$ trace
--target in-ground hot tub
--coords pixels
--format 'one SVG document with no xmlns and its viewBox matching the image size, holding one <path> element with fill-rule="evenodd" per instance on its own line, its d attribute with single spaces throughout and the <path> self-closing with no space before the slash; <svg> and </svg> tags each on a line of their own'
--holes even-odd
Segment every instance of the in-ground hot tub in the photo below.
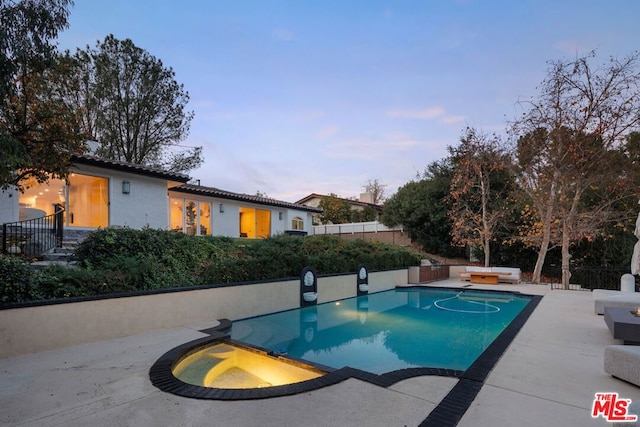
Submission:
<svg viewBox="0 0 640 427">
<path fill-rule="evenodd" d="M 325 373 L 310 366 L 299 364 L 255 350 L 241 347 L 224 342 L 205 347 L 179 360 L 172 370 L 174 376 L 185 383 L 204 387 L 224 389 L 247 389 L 269 387 L 291 384 L 314 379 L 321 376 Z"/>
</svg>

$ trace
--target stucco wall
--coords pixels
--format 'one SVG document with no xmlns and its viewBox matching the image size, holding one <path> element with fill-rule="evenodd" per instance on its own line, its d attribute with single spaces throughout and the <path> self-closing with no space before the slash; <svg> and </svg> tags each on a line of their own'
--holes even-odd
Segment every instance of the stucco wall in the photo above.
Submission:
<svg viewBox="0 0 640 427">
<path fill-rule="evenodd" d="M 213 219 L 212 230 L 212 234 L 218 236 L 239 237 L 239 205 L 226 200 L 214 199 L 214 206 L 212 215 Z M 224 212 L 220 214 L 220 204 L 224 204 Z"/>
<path fill-rule="evenodd" d="M 286 210 L 281 208 L 273 207 L 272 206 L 271 211 L 270 219 L 271 223 L 270 226 L 271 234 L 275 235 L 284 233 L 285 229 L 287 229 L 286 225 L 287 223 L 287 217 Z"/>
<path fill-rule="evenodd" d="M 140 175 L 116 171 L 110 171 L 106 175 L 104 169 L 83 165 L 76 165 L 73 170 L 80 173 L 109 178 L 109 225 L 126 226 L 133 228 L 141 228 L 145 226 L 156 228 L 167 229 L 168 223 L 167 184 L 165 180 L 157 179 Z M 130 181 L 130 194 L 122 194 L 122 181 Z"/>
<path fill-rule="evenodd" d="M 305 230 L 307 234 L 311 234 L 311 215 L 305 211 L 301 211 L 257 204 L 217 198 L 203 198 L 201 197 L 197 200 L 204 200 L 212 202 L 212 235 L 217 236 L 239 237 L 239 217 L 240 207 L 264 210 L 270 210 L 271 214 L 270 219 L 271 235 L 283 234 L 287 230 L 291 230 L 291 220 L 297 216 L 303 218 L 304 222 Z M 188 197 L 183 194 L 179 193 L 170 193 L 179 197 Z M 220 213 L 220 204 L 224 204 L 224 212 Z M 280 219 L 280 213 L 282 213 L 282 219 Z"/>
<path fill-rule="evenodd" d="M 160 179 L 156 179 L 140 175 L 94 167 L 86 165 L 74 165 L 69 171 L 88 175 L 101 177 L 109 179 L 109 225 L 128 226 L 132 228 L 141 228 L 147 225 L 153 228 L 167 229 L 168 220 L 167 181 Z M 9 198 L 9 193 L 0 191 L 0 223 L 19 221 L 18 193 L 13 191 L 13 196 Z M 122 181 L 130 181 L 130 194 L 122 194 Z"/>
<path fill-rule="evenodd" d="M 0 310 L 0 357 L 5 357 L 130 335 L 156 329 L 206 325 L 216 319 L 225 318 L 235 320 L 299 307 L 299 280 L 291 280 L 159 294 L 51 305 Z M 356 295 L 356 274 L 338 276 L 320 277 L 318 281 L 318 302 L 328 302 Z M 378 292 L 407 284 L 407 269 L 372 273 L 369 278 L 370 292 Z"/>
</svg>

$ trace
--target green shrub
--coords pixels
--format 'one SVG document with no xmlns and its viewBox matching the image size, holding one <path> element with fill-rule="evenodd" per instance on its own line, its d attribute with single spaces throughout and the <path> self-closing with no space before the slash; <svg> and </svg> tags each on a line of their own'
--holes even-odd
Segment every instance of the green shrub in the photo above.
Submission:
<svg viewBox="0 0 640 427">
<path fill-rule="evenodd" d="M 57 265 L 52 265 L 41 271 L 40 278 L 37 286 L 42 299 L 50 299 L 79 297 L 95 295 L 93 288 L 96 281 L 96 274 L 89 270 L 77 268 L 70 268 Z"/>
<path fill-rule="evenodd" d="M 41 299 L 62 298 L 185 287 L 208 284 L 279 279 L 297 277 L 305 266 L 314 267 L 321 274 L 356 272 L 357 265 L 363 263 L 371 270 L 385 270 L 419 265 L 419 256 L 398 246 L 361 240 L 344 240 L 334 236 L 318 236 L 300 237 L 283 235 L 259 240 L 233 239 L 221 237 L 196 237 L 170 231 L 149 229 L 137 230 L 126 228 L 105 228 L 92 233 L 74 252 L 81 268 L 72 269 L 54 266 L 39 271 L 17 259 L 4 257 L 0 258 L 0 269 L 2 289 L 1 303 L 9 303 Z"/>
<path fill-rule="evenodd" d="M 39 299 L 42 297 L 39 292 L 38 283 L 40 279 L 38 271 L 34 270 L 24 261 L 20 258 L 5 256 L 0 254 L 0 283 L 1 289 L 0 302 L 5 303 L 13 303 Z"/>
</svg>

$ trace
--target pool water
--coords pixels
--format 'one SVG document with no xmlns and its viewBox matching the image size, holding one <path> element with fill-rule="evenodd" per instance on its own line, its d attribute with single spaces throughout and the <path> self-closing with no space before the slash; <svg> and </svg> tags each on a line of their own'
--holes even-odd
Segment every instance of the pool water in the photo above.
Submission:
<svg viewBox="0 0 640 427">
<path fill-rule="evenodd" d="M 231 338 L 251 345 L 260 347 L 285 355 L 337 369 L 347 366 L 378 374 L 406 368 L 424 367 L 466 370 L 521 311 L 530 302 L 529 298 L 508 293 L 422 288 L 409 288 L 393 290 L 233 322 Z"/>
</svg>

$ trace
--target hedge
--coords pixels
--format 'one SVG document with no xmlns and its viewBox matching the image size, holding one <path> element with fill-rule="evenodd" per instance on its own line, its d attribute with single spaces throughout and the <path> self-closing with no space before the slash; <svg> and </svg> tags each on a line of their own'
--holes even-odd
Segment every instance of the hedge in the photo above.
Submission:
<svg viewBox="0 0 640 427">
<path fill-rule="evenodd" d="M 68 268 L 55 265 L 44 268 L 33 268 L 26 260 L 0 255 L 0 303 L 5 304 L 30 301 L 187 287 L 212 284 L 281 279 L 297 277 L 304 266 L 312 266 L 321 274 L 354 273 L 358 264 L 363 263 L 372 271 L 404 268 L 421 263 L 419 255 L 402 247 L 373 241 L 357 240 L 344 240 L 334 236 L 325 235 L 304 237 L 283 235 L 262 239 L 234 239 L 223 237 L 197 237 L 171 231 L 150 229 L 108 228 L 97 230 L 81 243 L 75 251 L 78 268 Z"/>
</svg>

